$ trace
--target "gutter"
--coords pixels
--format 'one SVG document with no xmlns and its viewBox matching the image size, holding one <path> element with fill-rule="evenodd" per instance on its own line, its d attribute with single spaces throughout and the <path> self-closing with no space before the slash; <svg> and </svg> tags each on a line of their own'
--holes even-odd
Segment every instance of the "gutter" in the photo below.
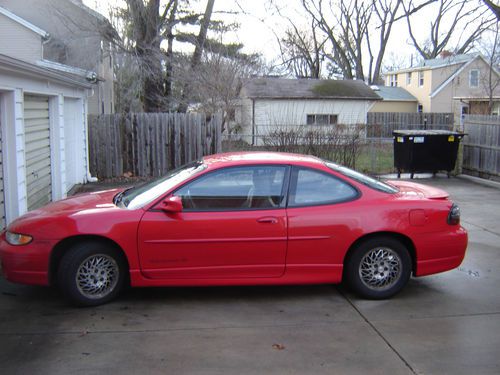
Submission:
<svg viewBox="0 0 500 375">
<path fill-rule="evenodd" d="M 43 59 L 36 62 L 36 65 L 45 68 L 60 71 L 58 72 L 66 73 L 78 76 L 90 83 L 97 83 L 97 81 L 105 81 L 101 78 L 99 78 L 95 72 L 71 66 L 48 60 Z"/>
<path fill-rule="evenodd" d="M 19 74 L 19 73 L 28 75 L 39 79 L 42 78 L 51 80 L 65 84 L 69 84 L 73 86 L 77 86 L 81 88 L 92 89 L 92 83 L 84 82 L 79 80 L 41 66 L 36 65 L 20 60 L 1 54 L 0 55 L 0 70 L 7 71 Z"/>
</svg>

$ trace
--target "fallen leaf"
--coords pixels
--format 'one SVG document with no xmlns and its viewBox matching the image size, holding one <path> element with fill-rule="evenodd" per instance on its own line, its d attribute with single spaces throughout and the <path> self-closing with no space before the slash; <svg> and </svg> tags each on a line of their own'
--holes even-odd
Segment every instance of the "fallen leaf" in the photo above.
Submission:
<svg viewBox="0 0 500 375">
<path fill-rule="evenodd" d="M 281 344 L 273 344 L 272 347 L 273 349 L 278 350 L 284 350 L 285 348 L 285 346 Z"/>
</svg>

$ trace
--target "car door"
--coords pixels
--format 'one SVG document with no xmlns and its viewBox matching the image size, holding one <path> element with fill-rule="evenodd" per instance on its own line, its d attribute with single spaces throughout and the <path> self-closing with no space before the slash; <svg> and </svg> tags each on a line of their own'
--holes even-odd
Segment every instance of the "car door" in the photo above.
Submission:
<svg viewBox="0 0 500 375">
<path fill-rule="evenodd" d="M 225 167 L 205 174 L 176 190 L 172 195 L 182 197 L 183 211 L 176 213 L 168 213 L 154 208 L 145 213 L 139 227 L 138 242 L 142 272 L 146 277 L 162 279 L 226 279 L 260 277 L 278 277 L 284 274 L 287 243 L 287 225 L 284 194 L 289 172 L 288 166 L 271 165 L 257 166 Z"/>
<path fill-rule="evenodd" d="M 358 234 L 357 231 L 359 227 L 359 212 L 354 201 L 358 198 L 360 194 L 357 189 L 342 179 L 328 172 L 316 169 L 303 167 L 294 167 L 291 174 L 287 213 L 288 217 L 288 232 L 289 238 L 287 258 L 287 274 L 311 275 L 318 281 L 331 282 L 340 280 L 344 251 Z"/>
</svg>

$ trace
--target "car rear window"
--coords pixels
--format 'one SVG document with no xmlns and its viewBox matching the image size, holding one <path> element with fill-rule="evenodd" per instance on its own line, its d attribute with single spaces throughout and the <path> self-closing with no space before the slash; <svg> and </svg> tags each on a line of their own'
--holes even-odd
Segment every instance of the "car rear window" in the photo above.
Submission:
<svg viewBox="0 0 500 375">
<path fill-rule="evenodd" d="M 393 194 L 399 191 L 397 188 L 386 183 L 351 169 L 334 163 L 329 161 L 325 161 L 326 166 L 335 171 L 341 173 L 347 177 L 352 179 L 358 182 L 371 188 L 382 192 L 387 193 Z"/>
</svg>

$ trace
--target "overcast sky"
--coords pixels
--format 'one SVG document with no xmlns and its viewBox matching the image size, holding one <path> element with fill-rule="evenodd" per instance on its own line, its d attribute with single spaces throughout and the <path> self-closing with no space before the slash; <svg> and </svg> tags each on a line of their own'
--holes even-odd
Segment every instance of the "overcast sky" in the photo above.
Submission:
<svg viewBox="0 0 500 375">
<path fill-rule="evenodd" d="M 276 4 L 280 8 L 280 12 L 297 24 L 303 23 L 305 18 L 305 11 L 301 8 L 300 0 L 215 0 L 214 18 L 222 19 L 228 22 L 237 22 L 241 25 L 238 31 L 229 36 L 230 40 L 244 43 L 246 53 L 261 53 L 269 61 L 277 57 L 279 50 L 276 35 L 282 35 L 289 21 L 279 15 L 276 9 Z M 390 42 L 385 55 L 386 62 L 409 63 L 412 53 L 416 59 L 417 54 L 409 42 L 406 22 L 403 18 L 393 26 Z M 433 4 L 413 17 L 413 23 L 423 25 L 415 30 L 418 37 L 423 39 L 427 36 L 430 22 L 439 4 Z M 114 6 L 125 3 L 123 0 L 83 0 L 86 5 L 106 15 L 110 6 Z M 198 5 L 200 13 L 204 10 L 206 0 L 201 0 L 192 4 Z M 241 14 L 224 14 L 224 12 L 238 12 Z M 473 5 L 477 6 L 482 3 L 478 0 Z"/>
</svg>

